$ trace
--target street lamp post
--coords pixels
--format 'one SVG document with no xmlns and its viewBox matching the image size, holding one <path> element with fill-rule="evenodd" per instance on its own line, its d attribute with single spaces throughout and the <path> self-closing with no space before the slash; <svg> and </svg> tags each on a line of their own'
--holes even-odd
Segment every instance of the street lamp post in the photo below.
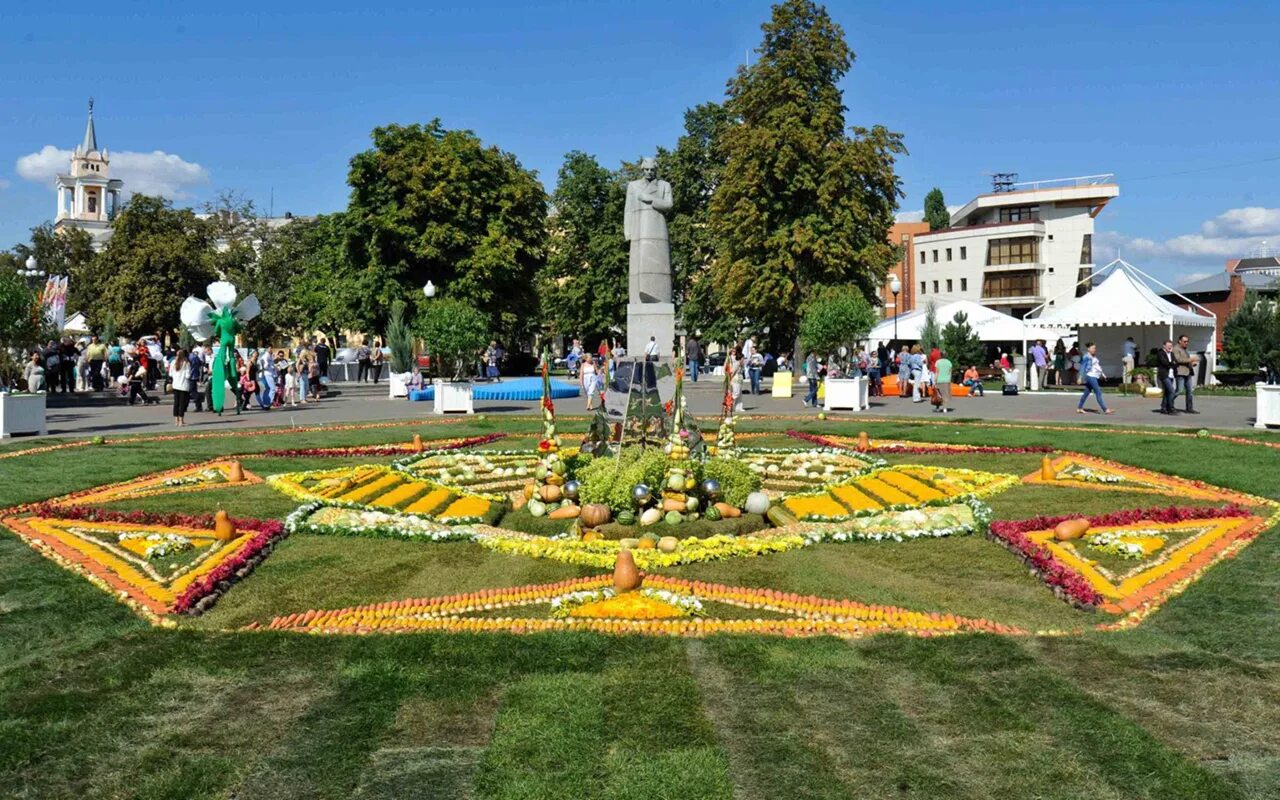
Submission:
<svg viewBox="0 0 1280 800">
<path fill-rule="evenodd" d="M 894 299 L 894 341 L 896 347 L 898 332 L 897 327 L 898 323 L 897 319 L 898 313 L 898 296 L 901 290 L 901 282 L 895 274 L 891 279 L 889 287 Z"/>
<path fill-rule="evenodd" d="M 28 284 L 33 288 L 39 284 L 40 280 L 44 278 L 46 274 L 44 270 L 39 269 L 37 261 L 34 255 L 29 255 L 25 262 L 25 269 L 20 269 L 16 271 L 27 280 Z"/>
</svg>

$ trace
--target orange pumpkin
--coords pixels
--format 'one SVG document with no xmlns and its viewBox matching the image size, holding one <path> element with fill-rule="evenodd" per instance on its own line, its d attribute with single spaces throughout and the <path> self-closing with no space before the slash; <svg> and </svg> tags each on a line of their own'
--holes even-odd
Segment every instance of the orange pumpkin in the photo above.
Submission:
<svg viewBox="0 0 1280 800">
<path fill-rule="evenodd" d="M 538 494 L 541 499 L 546 502 L 558 502 L 563 497 L 563 491 L 560 486 L 549 484 L 539 487 Z"/>
<path fill-rule="evenodd" d="M 600 531 L 587 529 L 582 533 L 581 540 L 585 542 L 601 541 L 604 537 Z"/>
<path fill-rule="evenodd" d="M 585 526 L 594 528 L 607 523 L 612 519 L 612 513 L 608 506 L 603 504 L 587 504 L 582 506 L 580 518 Z"/>
<path fill-rule="evenodd" d="M 737 518 L 741 516 L 741 510 L 725 502 L 719 502 L 715 504 L 715 508 L 719 511 L 724 518 Z"/>
<path fill-rule="evenodd" d="M 1072 519 L 1061 522 L 1054 528 L 1054 535 L 1057 540 L 1064 541 L 1081 538 L 1089 529 L 1091 525 L 1087 519 Z"/>
<path fill-rule="evenodd" d="M 614 570 L 613 582 L 616 592 L 623 593 L 637 589 L 641 585 L 642 580 L 630 549 L 624 549 L 619 551 Z"/>
</svg>

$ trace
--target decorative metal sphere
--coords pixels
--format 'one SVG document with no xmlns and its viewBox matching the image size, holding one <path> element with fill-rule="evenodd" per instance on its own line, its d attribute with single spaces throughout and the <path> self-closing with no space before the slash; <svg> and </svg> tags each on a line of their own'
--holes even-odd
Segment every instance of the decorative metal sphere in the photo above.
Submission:
<svg viewBox="0 0 1280 800">
<path fill-rule="evenodd" d="M 565 483 L 562 488 L 564 497 L 573 500 L 578 500 L 580 489 L 580 482 L 576 480 L 570 480 Z"/>
<path fill-rule="evenodd" d="M 644 484 L 637 484 L 633 489 L 633 498 L 638 506 L 646 505 L 652 498 L 652 494 L 650 488 Z"/>
<path fill-rule="evenodd" d="M 707 479 L 703 481 L 701 488 L 703 495 L 709 500 L 715 500 L 720 496 L 721 490 L 721 486 L 719 481 L 714 479 Z"/>
</svg>

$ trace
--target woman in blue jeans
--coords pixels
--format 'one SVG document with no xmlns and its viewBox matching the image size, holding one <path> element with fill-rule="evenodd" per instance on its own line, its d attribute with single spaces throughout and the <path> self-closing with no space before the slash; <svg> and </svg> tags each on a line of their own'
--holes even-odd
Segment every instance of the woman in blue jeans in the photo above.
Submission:
<svg viewBox="0 0 1280 800">
<path fill-rule="evenodd" d="M 1086 352 L 1082 358 L 1081 371 L 1085 387 L 1079 401 L 1077 411 L 1082 414 L 1086 413 L 1083 406 L 1091 393 L 1096 397 L 1099 406 L 1103 413 L 1112 414 L 1111 410 L 1106 407 L 1099 381 L 1105 376 L 1102 369 L 1101 364 L 1096 355 L 1096 344 L 1091 342 L 1086 345 Z"/>
</svg>

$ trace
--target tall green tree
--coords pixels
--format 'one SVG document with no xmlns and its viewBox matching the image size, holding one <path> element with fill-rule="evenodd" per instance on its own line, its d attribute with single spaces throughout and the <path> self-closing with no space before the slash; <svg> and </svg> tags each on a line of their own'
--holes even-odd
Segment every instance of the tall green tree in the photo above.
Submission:
<svg viewBox="0 0 1280 800">
<path fill-rule="evenodd" d="M 68 279 L 68 314 L 78 311 L 84 312 L 91 325 L 97 326 L 101 324 L 100 296 L 104 277 L 100 272 L 90 234 L 82 229 L 71 227 L 56 233 L 52 223 L 46 222 L 31 229 L 31 241 L 14 247 L 18 262 L 24 262 L 29 255 L 36 258 L 40 269 L 51 275 L 66 275 Z"/>
<path fill-rule="evenodd" d="M 167 199 L 135 194 L 113 223 L 113 235 L 95 261 L 100 290 L 99 299 L 95 301 L 95 313 L 111 313 L 120 332 L 130 337 L 159 333 L 170 334 L 178 328 L 178 311 L 183 299 L 189 295 L 204 297 L 207 284 L 218 277 L 212 265 L 213 237 L 211 228 L 189 209 L 175 209 Z"/>
<path fill-rule="evenodd" d="M 668 225 L 676 304 L 682 325 L 689 333 L 698 332 L 709 341 L 733 342 L 736 337 L 741 320 L 723 313 L 720 306 L 720 296 L 710 269 L 715 257 L 715 240 L 711 222 L 712 199 L 723 178 L 727 160 L 722 142 L 725 132 L 733 122 L 724 104 L 705 103 L 685 111 L 683 133 L 673 152 L 660 154 L 659 167 L 662 177 L 672 183 L 673 203 Z"/>
<path fill-rule="evenodd" d="M 868 298 L 874 297 L 897 253 L 887 238 L 901 192 L 893 160 L 905 151 L 901 135 L 880 127 L 847 129 L 840 82 L 854 61 L 843 32 L 822 7 L 809 0 L 787 0 L 773 7 L 755 63 L 741 68 L 729 85 L 727 110 L 735 123 L 724 132 L 722 142 L 728 162 L 711 202 L 711 219 L 718 254 L 712 269 L 724 312 L 750 318 L 755 327 L 772 326 L 774 334 L 795 335 L 797 311 L 817 286 L 852 284 Z"/>
<path fill-rule="evenodd" d="M 930 232 L 950 227 L 950 215 L 942 192 L 939 187 L 935 187 L 926 194 L 924 202 L 924 221 L 930 225 Z"/>
<path fill-rule="evenodd" d="M 346 298 L 362 328 L 382 330 L 394 298 L 408 298 L 417 302 L 428 279 L 441 287 L 443 295 L 464 301 L 487 314 L 491 327 L 505 338 L 524 336 L 538 321 L 535 275 L 545 262 L 547 195 L 533 172 L 523 168 L 514 156 L 484 143 L 471 131 L 446 130 L 438 119 L 427 124 L 381 126 L 372 132 L 373 147 L 352 157 L 348 178 L 351 192 L 347 213 L 349 258 L 356 268 L 354 294 Z"/>
<path fill-rule="evenodd" d="M 539 276 L 542 315 L 555 335 L 592 337 L 609 334 L 610 329 L 625 323 L 628 286 L 628 247 L 623 235 L 623 212 L 625 201 L 625 186 L 620 175 L 601 166 L 594 157 L 577 150 L 565 155 L 552 198 L 553 209 L 548 218 L 549 240 L 546 264 Z"/>
<path fill-rule="evenodd" d="M 16 273 L 17 259 L 3 259 L 11 263 L 0 266 L 0 385 L 9 386 L 19 375 L 21 366 L 12 359 L 9 348 L 20 348 L 37 344 L 41 333 L 40 314 L 35 293 L 28 285 L 26 279 Z"/>
</svg>

